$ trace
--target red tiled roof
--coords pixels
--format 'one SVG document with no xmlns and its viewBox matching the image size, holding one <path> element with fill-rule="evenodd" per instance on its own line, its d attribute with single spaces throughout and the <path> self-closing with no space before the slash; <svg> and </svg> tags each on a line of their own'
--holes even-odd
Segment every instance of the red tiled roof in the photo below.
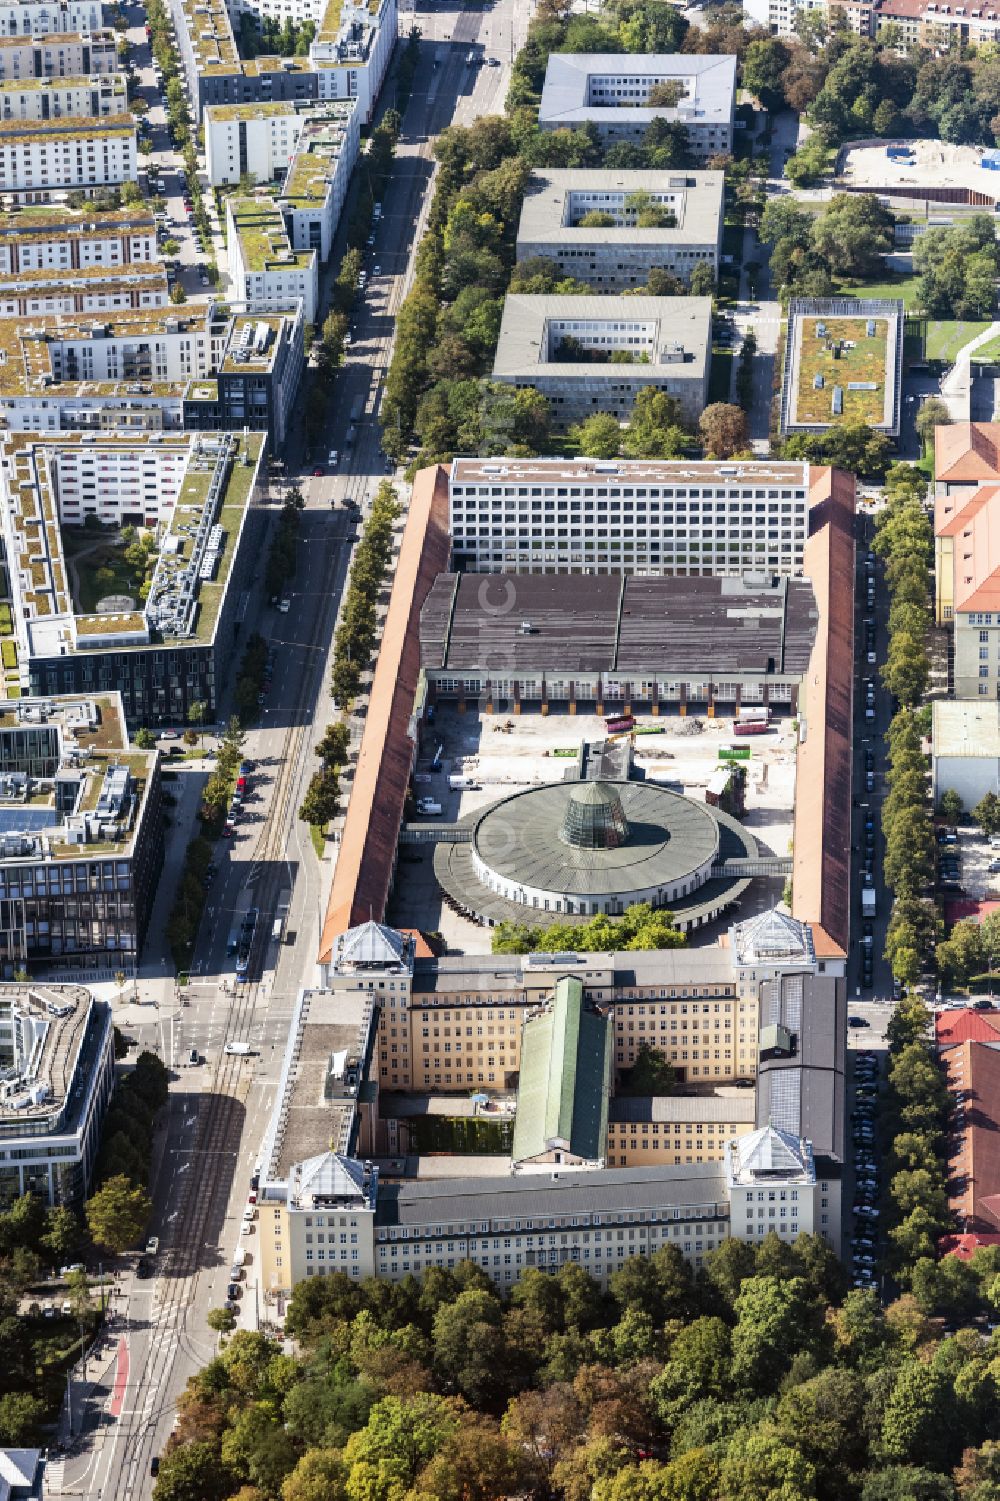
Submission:
<svg viewBox="0 0 1000 1501">
<path fill-rule="evenodd" d="M 319 963 L 329 963 L 335 938 L 347 928 L 384 915 L 394 868 L 399 831 L 415 748 L 409 732 L 419 674 L 419 613 L 435 577 L 447 568 L 450 552 L 448 525 L 448 473 L 441 465 L 420 471 L 415 477 L 373 679 L 358 763 L 343 828 L 320 947 Z"/>
<path fill-rule="evenodd" d="M 962 1010 L 937 1012 L 935 1019 L 935 1033 L 936 1043 L 939 1048 L 949 1047 L 969 1041 L 1000 1042 L 1000 1008 L 982 1012 L 967 1008 Z"/>
<path fill-rule="evenodd" d="M 1000 911 L 1000 900 L 979 900 L 971 898 L 957 898 L 944 903 L 944 915 L 947 923 L 952 924 L 961 920 L 970 918 L 980 921 L 995 911 Z"/>
<path fill-rule="evenodd" d="M 952 1255 L 962 1260 L 968 1261 L 978 1248 L 1000 1244 L 1000 1233 L 966 1233 L 964 1234 L 947 1235 L 940 1238 L 938 1246 L 941 1255 Z"/>
<path fill-rule="evenodd" d="M 935 478 L 938 482 L 953 483 L 981 483 L 1000 480 L 1000 424 L 988 423 L 960 422 L 936 427 L 935 432 Z"/>
<path fill-rule="evenodd" d="M 949 1090 L 956 1103 L 953 1139 L 955 1143 L 949 1161 L 949 1205 L 963 1231 L 994 1233 L 1000 1224 L 1000 1050 L 975 1041 L 967 1041 L 945 1049 L 940 1055 Z"/>
<path fill-rule="evenodd" d="M 850 829 L 843 815 L 851 800 L 853 673 L 854 662 L 853 611 L 855 482 L 853 476 L 829 467 L 810 469 L 810 535 L 806 545 L 803 572 L 812 583 L 819 619 L 809 666 L 801 690 L 799 709 L 804 731 L 797 748 L 793 857 L 793 915 L 822 930 L 839 954 L 847 951 L 850 916 Z"/>
</svg>

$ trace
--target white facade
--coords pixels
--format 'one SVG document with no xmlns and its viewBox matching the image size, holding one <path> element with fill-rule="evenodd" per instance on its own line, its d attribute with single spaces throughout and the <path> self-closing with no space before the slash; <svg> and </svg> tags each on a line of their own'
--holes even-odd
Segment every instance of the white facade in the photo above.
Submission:
<svg viewBox="0 0 1000 1501">
<path fill-rule="evenodd" d="M 841 1194 L 840 1179 L 818 1179 L 811 1144 L 766 1126 L 729 1144 L 725 1160 L 731 1234 L 738 1239 L 756 1243 L 772 1232 L 789 1243 L 802 1233 L 822 1233 L 839 1249 Z"/>
<path fill-rule="evenodd" d="M 58 33 L 38 39 L 15 35 L 0 38 L 0 80 L 45 79 L 115 73 L 120 69 L 115 36 L 112 31 Z"/>
<path fill-rule="evenodd" d="M 533 171 L 523 203 L 517 236 L 517 261 L 540 255 L 557 263 L 563 275 L 588 283 L 600 291 L 615 292 L 645 285 L 653 268 L 667 270 L 687 282 L 696 266 L 707 263 L 714 275 L 718 269 L 722 233 L 724 174 L 720 172 L 653 172 L 591 169 Z M 636 201 L 648 201 L 674 218 L 672 227 L 638 227 Z M 579 221 L 594 211 L 614 217 L 615 227 L 583 226 Z"/>
<path fill-rule="evenodd" d="M 374 15 L 366 3 L 357 4 L 349 0 L 331 0 L 323 6 L 324 15 L 309 52 L 310 62 L 318 77 L 320 100 L 356 100 L 360 122 L 366 125 L 371 119 L 378 96 L 398 36 L 398 0 L 382 0 Z"/>
<path fill-rule="evenodd" d="M 110 1007 L 93 999 L 81 986 L 48 986 L 43 998 L 31 985 L 5 985 L 0 992 L 0 1047 L 16 1071 L 12 1084 L 15 1091 L 0 1108 L 0 1203 L 33 1191 L 49 1206 L 80 1197 L 90 1181 L 100 1144 L 100 1126 L 113 1089 L 113 1029 Z M 61 1009 L 54 1015 L 47 1010 L 46 1001 Z M 12 1106 L 13 1099 L 22 1099 L 20 1109 Z"/>
<path fill-rule="evenodd" d="M 81 313 L 118 312 L 167 306 L 169 299 L 169 289 L 165 270 L 161 267 L 140 268 L 97 274 L 93 270 L 75 273 L 55 272 L 6 277 L 0 280 L 0 317 L 16 317 L 71 315 Z"/>
<path fill-rule="evenodd" d="M 209 106 L 203 116 L 207 173 L 212 186 L 238 183 L 243 173 L 249 173 L 257 183 L 266 183 L 285 176 L 306 118 L 291 103 L 236 106 Z"/>
<path fill-rule="evenodd" d="M 0 6 L 0 37 L 17 36 L 49 37 L 64 33 L 96 31 L 106 25 L 101 0 L 63 0 L 59 3 L 50 3 L 46 0 L 23 0 L 20 4 L 7 1 Z"/>
<path fill-rule="evenodd" d="M 309 324 L 315 323 L 319 291 L 317 254 L 315 250 L 297 251 L 292 248 L 282 214 L 272 199 L 235 199 L 230 198 L 226 204 L 227 249 L 230 272 L 237 298 L 253 308 L 276 309 L 295 301 L 301 301 L 304 321 Z"/>
<path fill-rule="evenodd" d="M 59 122 L 10 122 L 0 129 L 0 191 L 17 193 L 115 186 L 137 179 L 136 129 L 131 117 L 125 116 L 100 123 L 87 119 L 65 119 Z"/>
<path fill-rule="evenodd" d="M 99 74 L 89 77 L 54 79 L 44 82 L 40 80 L 10 80 L 0 83 L 0 120 L 56 121 L 62 118 L 77 118 L 118 116 L 128 113 L 127 85 L 123 73 Z"/>
<path fill-rule="evenodd" d="M 99 216 L 88 219 L 85 213 L 77 215 L 53 205 L 51 225 L 34 218 L 28 224 L 17 213 L 0 220 L 0 275 L 8 276 L 40 270 L 71 271 L 93 267 L 125 267 L 131 264 L 157 262 L 159 258 L 153 219 L 136 210 L 131 220 L 123 213 L 110 218 Z"/>
<path fill-rule="evenodd" d="M 641 572 L 686 575 L 739 575 L 764 570 L 800 575 L 809 516 L 809 465 L 775 462 L 616 461 L 539 459 L 486 460 L 462 458 L 453 460 L 450 478 L 450 523 L 455 559 L 469 571 L 592 572 Z"/>
</svg>

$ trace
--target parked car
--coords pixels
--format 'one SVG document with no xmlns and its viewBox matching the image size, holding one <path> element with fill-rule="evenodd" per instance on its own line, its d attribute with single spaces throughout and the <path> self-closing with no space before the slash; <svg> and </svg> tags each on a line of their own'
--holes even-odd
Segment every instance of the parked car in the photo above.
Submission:
<svg viewBox="0 0 1000 1501">
<path fill-rule="evenodd" d="M 870 1027 L 870 1023 L 867 1019 L 857 1015 L 851 1015 L 848 1019 L 848 1026 L 851 1028 L 866 1028 Z"/>
</svg>

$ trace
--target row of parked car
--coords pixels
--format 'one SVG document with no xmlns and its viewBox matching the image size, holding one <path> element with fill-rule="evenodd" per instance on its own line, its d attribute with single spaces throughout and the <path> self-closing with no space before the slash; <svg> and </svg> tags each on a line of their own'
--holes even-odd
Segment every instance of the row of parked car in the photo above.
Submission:
<svg viewBox="0 0 1000 1501">
<path fill-rule="evenodd" d="M 855 1192 L 853 1206 L 854 1228 L 852 1239 L 852 1273 L 855 1287 L 875 1286 L 879 1244 L 880 1192 L 879 1163 L 876 1155 L 878 1103 L 880 1068 L 877 1055 L 868 1049 L 855 1052 L 855 1081 L 851 1120 L 854 1161 Z"/>
</svg>

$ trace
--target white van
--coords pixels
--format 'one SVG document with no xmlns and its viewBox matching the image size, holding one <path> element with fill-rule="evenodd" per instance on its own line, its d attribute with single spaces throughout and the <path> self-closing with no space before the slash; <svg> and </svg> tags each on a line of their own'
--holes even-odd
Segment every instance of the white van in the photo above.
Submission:
<svg viewBox="0 0 1000 1501">
<path fill-rule="evenodd" d="M 224 1050 L 227 1055 L 244 1056 L 250 1055 L 252 1051 L 251 1045 L 246 1042 L 236 1042 L 226 1042 Z"/>
<path fill-rule="evenodd" d="M 425 798 L 417 800 L 417 812 L 422 815 L 427 816 L 440 816 L 442 813 L 442 805 L 438 802 Z"/>
</svg>

